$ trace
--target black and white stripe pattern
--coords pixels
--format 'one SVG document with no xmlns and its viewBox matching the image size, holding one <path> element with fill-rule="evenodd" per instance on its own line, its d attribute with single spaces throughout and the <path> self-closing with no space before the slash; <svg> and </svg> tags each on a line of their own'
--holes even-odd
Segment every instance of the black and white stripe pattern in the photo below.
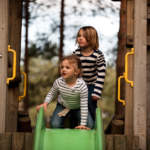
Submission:
<svg viewBox="0 0 150 150">
<path fill-rule="evenodd" d="M 62 77 L 56 79 L 52 87 L 48 93 L 45 99 L 45 103 L 46 102 L 50 103 L 55 97 L 55 96 L 59 95 L 59 103 L 60 103 L 65 107 L 71 109 L 79 109 L 80 107 L 81 113 L 81 125 L 85 125 L 87 124 L 88 108 L 88 91 L 87 86 L 85 82 L 82 78 L 78 78 L 75 85 L 73 87 L 69 87 L 66 83 Z"/>
<path fill-rule="evenodd" d="M 82 76 L 84 80 L 88 85 L 93 84 L 94 84 L 95 88 L 94 86 L 94 93 L 93 91 L 92 96 L 96 96 L 100 98 L 101 96 L 104 83 L 105 75 L 106 65 L 103 53 L 99 50 L 94 50 L 94 52 L 89 56 L 83 56 L 80 49 L 77 49 L 77 50 L 73 52 L 76 55 L 80 58 L 82 69 Z"/>
</svg>

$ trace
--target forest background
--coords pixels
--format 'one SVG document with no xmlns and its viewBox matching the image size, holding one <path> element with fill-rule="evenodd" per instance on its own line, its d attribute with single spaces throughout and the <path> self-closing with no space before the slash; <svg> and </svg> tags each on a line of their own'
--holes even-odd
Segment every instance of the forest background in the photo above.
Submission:
<svg viewBox="0 0 150 150">
<path fill-rule="evenodd" d="M 106 77 L 105 82 L 102 99 L 99 101 L 98 106 L 102 108 L 103 114 L 104 124 L 105 128 L 107 127 L 112 118 L 114 114 L 115 88 L 116 90 L 116 73 L 115 64 L 117 53 L 117 36 L 119 28 L 119 16 L 120 4 L 109 0 L 78 0 L 74 1 L 66 0 L 54 0 L 56 1 L 46 0 L 42 1 L 38 0 L 34 0 L 29 3 L 29 33 L 28 38 L 29 42 L 28 47 L 28 80 L 28 98 L 29 115 L 31 119 L 31 126 L 34 127 L 35 125 L 37 112 L 36 111 L 35 106 L 42 103 L 47 93 L 52 85 L 54 80 L 58 77 L 58 61 L 60 53 L 60 47 L 61 49 L 62 55 L 67 55 L 72 53 L 72 51 L 76 49 L 75 41 L 75 37 L 78 30 L 81 26 L 88 25 L 94 26 L 98 32 L 100 39 L 100 48 L 104 53 L 106 59 L 107 65 Z M 55 107 L 56 101 L 54 101 L 51 105 L 50 103 L 46 116 L 47 117 L 51 116 L 53 111 Z M 24 42 L 25 38 L 25 25 L 22 29 L 22 50 L 25 47 Z M 61 30 L 61 17 L 63 17 L 63 38 L 61 34 L 60 35 Z M 64 16 L 62 16 L 62 1 L 64 1 L 63 9 L 64 13 Z M 22 53 L 22 63 L 24 59 L 25 49 Z M 25 24 L 25 18 L 22 23 Z M 61 40 L 63 41 L 61 46 Z M 22 91 L 22 84 L 21 86 L 20 86 Z"/>
</svg>

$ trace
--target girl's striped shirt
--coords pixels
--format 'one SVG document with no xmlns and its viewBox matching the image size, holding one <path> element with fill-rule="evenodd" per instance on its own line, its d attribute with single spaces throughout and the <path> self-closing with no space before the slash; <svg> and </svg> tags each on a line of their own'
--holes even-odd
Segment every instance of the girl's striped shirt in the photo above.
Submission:
<svg viewBox="0 0 150 150">
<path fill-rule="evenodd" d="M 52 87 L 48 93 L 45 99 L 45 103 L 46 102 L 50 103 L 58 94 L 59 96 L 57 101 L 65 107 L 71 109 L 80 109 L 81 113 L 81 120 L 80 124 L 82 125 L 86 125 L 87 124 L 88 110 L 88 91 L 87 86 L 85 82 L 82 78 L 77 78 L 76 84 L 72 87 L 70 87 L 66 84 L 65 80 L 61 77 L 57 79 L 56 79 Z"/>
<path fill-rule="evenodd" d="M 96 96 L 100 98 L 102 94 L 102 91 L 104 83 L 105 75 L 106 65 L 103 53 L 99 50 L 94 50 L 94 52 L 89 56 L 83 56 L 80 49 L 78 49 L 76 50 L 72 53 L 76 55 L 80 58 L 82 69 L 82 76 L 84 80 L 87 84 L 88 85 L 89 85 L 93 84 L 94 86 L 94 90 L 92 94 L 92 96 Z"/>
</svg>

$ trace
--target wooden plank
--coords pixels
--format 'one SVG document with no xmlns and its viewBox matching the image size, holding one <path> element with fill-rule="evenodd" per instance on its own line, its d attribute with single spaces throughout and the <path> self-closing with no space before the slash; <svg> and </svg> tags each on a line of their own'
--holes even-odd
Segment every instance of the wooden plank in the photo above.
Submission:
<svg viewBox="0 0 150 150">
<path fill-rule="evenodd" d="M 12 150 L 24 150 L 25 145 L 24 141 L 25 137 L 24 133 L 23 133 L 15 132 L 17 133 L 13 133 L 12 138 Z"/>
<path fill-rule="evenodd" d="M 114 142 L 113 135 L 106 135 L 106 150 L 114 150 Z"/>
<path fill-rule="evenodd" d="M 126 136 L 116 135 L 114 137 L 114 150 L 126 150 Z"/>
<path fill-rule="evenodd" d="M 127 150 L 139 150 L 139 137 L 137 137 L 132 135 L 128 135 L 126 136 L 127 138 Z"/>
<path fill-rule="evenodd" d="M 8 0 L 0 0 L 0 119 L 1 117 L 0 126 L 0 133 L 4 133 L 5 131 L 5 125 L 6 113 L 5 115 L 6 109 L 6 96 L 7 88 L 6 84 L 7 72 L 7 57 L 8 41 Z"/>
<path fill-rule="evenodd" d="M 132 147 L 133 145 L 132 150 L 139 150 L 139 137 L 135 136 L 133 137 L 132 138 L 132 143 L 133 141 Z"/>
<path fill-rule="evenodd" d="M 133 146 L 133 140 L 134 136 L 132 135 L 127 135 L 127 150 L 132 150 Z"/>
<path fill-rule="evenodd" d="M 146 71 L 147 57 L 147 0 L 136 0 L 135 3 L 134 16 L 135 20 L 134 25 L 134 46 L 135 50 L 134 61 L 134 100 L 133 105 L 134 103 L 134 109 L 134 134 L 135 136 L 139 136 L 139 148 L 143 150 L 146 150 L 146 142 L 147 130 L 146 126 L 147 114 L 147 109 L 146 111 L 147 105 L 147 75 Z"/>
<path fill-rule="evenodd" d="M 4 134 L 0 134 L 0 150 L 11 150 L 11 146 L 13 145 L 11 145 L 12 139 L 12 134 L 10 133 L 2 133 Z"/>
<path fill-rule="evenodd" d="M 25 133 L 25 150 L 33 150 L 33 141 L 34 135 L 31 133 Z"/>
<path fill-rule="evenodd" d="M 16 50 L 17 62 L 16 61 L 17 67 L 17 74 L 16 72 L 17 78 L 16 77 L 15 81 L 10 82 L 7 93 L 7 105 L 6 122 L 6 131 L 9 132 L 13 132 L 17 131 L 17 126 L 18 108 L 19 89 L 19 85 L 20 65 L 20 58 L 21 40 L 21 11 L 22 1 L 18 0 L 9 0 L 9 38 L 9 44 L 10 44 L 12 49 Z M 12 54 L 9 53 L 8 69 L 9 70 L 11 70 L 11 75 L 12 73 L 13 68 L 12 65 Z M 9 73 L 8 76 L 10 76 Z"/>
</svg>

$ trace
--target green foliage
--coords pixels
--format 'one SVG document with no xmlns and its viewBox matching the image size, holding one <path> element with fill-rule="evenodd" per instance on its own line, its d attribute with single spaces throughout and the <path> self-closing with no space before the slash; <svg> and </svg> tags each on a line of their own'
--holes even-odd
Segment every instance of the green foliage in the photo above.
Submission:
<svg viewBox="0 0 150 150">
<path fill-rule="evenodd" d="M 39 37 L 39 39 L 37 41 L 38 44 L 32 43 L 30 43 L 30 45 L 28 49 L 28 56 L 31 57 L 35 57 L 40 56 L 44 59 L 49 59 L 49 60 L 56 56 L 58 56 L 58 48 L 56 44 L 51 42 L 51 41 L 46 40 L 49 38 L 45 37 Z"/>
<path fill-rule="evenodd" d="M 57 64 L 55 61 L 56 65 L 55 66 L 52 62 L 43 59 L 39 57 L 37 58 L 30 58 L 29 67 L 29 104 L 30 106 L 39 104 L 43 102 L 46 95 L 50 89 L 51 85 L 52 87 L 53 82 L 58 76 L 58 69 Z"/>
</svg>

